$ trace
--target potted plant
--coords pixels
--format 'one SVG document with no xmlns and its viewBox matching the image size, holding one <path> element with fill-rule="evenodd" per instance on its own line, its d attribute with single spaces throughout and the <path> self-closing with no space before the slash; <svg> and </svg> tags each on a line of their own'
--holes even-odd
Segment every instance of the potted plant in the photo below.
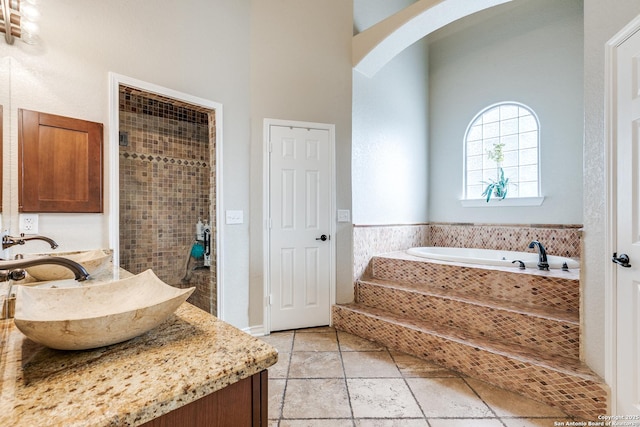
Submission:
<svg viewBox="0 0 640 427">
<path fill-rule="evenodd" d="M 492 150 L 487 151 L 487 156 L 492 160 L 496 162 L 497 167 L 496 180 L 490 179 L 489 182 L 483 181 L 486 186 L 482 196 L 486 197 L 486 202 L 488 203 L 492 196 L 502 199 L 506 197 L 508 189 L 509 178 L 505 178 L 503 169 L 501 165 L 504 160 L 504 155 L 503 151 L 504 143 L 495 143 Z"/>
</svg>

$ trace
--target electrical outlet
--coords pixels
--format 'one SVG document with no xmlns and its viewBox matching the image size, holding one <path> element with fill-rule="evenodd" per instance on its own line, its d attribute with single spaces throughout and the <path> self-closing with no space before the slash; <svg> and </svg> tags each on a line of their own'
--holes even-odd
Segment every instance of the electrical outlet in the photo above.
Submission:
<svg viewBox="0 0 640 427">
<path fill-rule="evenodd" d="M 38 234 L 38 224 L 39 214 L 19 214 L 19 232 L 26 234 Z"/>
</svg>

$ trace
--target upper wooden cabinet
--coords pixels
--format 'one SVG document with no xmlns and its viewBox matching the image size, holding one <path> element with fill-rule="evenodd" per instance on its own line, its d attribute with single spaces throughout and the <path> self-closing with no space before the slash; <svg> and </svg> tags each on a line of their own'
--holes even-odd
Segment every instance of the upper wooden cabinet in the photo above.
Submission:
<svg viewBox="0 0 640 427">
<path fill-rule="evenodd" d="M 19 212 L 55 212 L 96 213 L 103 212 L 103 124 L 27 110 L 22 109 L 18 110 L 19 141 Z"/>
</svg>

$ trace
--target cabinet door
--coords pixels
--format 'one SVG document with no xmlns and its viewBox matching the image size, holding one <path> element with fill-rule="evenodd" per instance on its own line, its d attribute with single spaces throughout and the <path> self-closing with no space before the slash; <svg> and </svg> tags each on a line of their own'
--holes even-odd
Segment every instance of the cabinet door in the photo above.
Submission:
<svg viewBox="0 0 640 427">
<path fill-rule="evenodd" d="M 268 427 L 268 372 L 264 370 L 259 373 L 239 381 L 211 394 L 172 411 L 142 425 L 142 427 Z"/>
<path fill-rule="evenodd" d="M 78 212 L 97 213 L 103 211 L 103 124 L 27 110 L 20 109 L 18 113 L 19 139 L 19 212 Z"/>
</svg>

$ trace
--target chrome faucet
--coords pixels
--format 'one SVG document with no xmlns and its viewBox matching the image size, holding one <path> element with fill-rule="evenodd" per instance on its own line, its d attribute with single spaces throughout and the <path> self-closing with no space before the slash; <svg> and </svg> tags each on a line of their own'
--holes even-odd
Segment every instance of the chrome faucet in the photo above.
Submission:
<svg viewBox="0 0 640 427">
<path fill-rule="evenodd" d="M 549 264 L 548 264 L 546 251 L 544 247 L 539 241 L 535 240 L 529 244 L 528 248 L 532 249 L 537 246 L 539 258 L 538 264 L 537 265 L 540 270 L 549 270 Z"/>
<path fill-rule="evenodd" d="M 75 280 L 79 281 L 83 281 L 89 278 L 89 274 L 83 266 L 76 262 L 62 257 L 46 256 L 42 256 L 27 259 L 7 260 L 0 260 L 0 281 L 19 280 L 25 277 L 23 269 L 29 267 L 38 265 L 51 264 L 59 265 L 65 267 L 74 273 Z"/>
<path fill-rule="evenodd" d="M 47 237 L 38 235 L 30 236 L 26 236 L 22 232 L 19 237 L 12 237 L 7 235 L 3 236 L 2 241 L 2 250 L 6 249 L 15 245 L 24 245 L 27 241 L 34 240 L 41 240 L 45 241 L 50 244 L 52 249 L 57 249 L 58 245 L 55 241 Z"/>
</svg>

